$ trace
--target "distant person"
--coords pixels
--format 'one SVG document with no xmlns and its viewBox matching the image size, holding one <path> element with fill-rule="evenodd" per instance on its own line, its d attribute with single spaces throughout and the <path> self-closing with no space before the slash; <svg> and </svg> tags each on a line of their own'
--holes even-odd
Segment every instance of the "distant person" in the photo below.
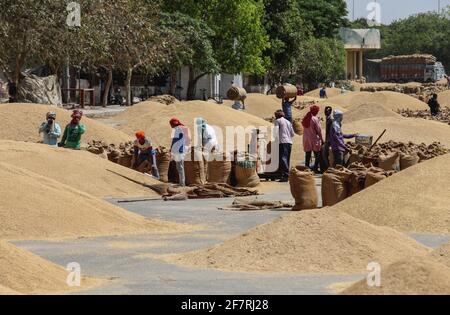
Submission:
<svg viewBox="0 0 450 315">
<path fill-rule="evenodd" d="M 304 95 L 304 91 L 302 85 L 298 84 L 297 83 L 296 89 L 297 87 L 297 96 L 302 96 Z"/>
<path fill-rule="evenodd" d="M 196 122 L 198 130 L 202 140 L 202 148 L 204 152 L 209 153 L 219 150 L 219 146 L 217 136 L 215 131 L 213 127 L 206 122 L 207 121 L 202 118 L 197 118 Z"/>
<path fill-rule="evenodd" d="M 8 80 L 8 89 L 9 99 L 9 103 L 13 103 L 17 102 L 17 86 L 15 82 Z"/>
<path fill-rule="evenodd" d="M 338 165 L 344 166 L 344 156 L 347 149 L 345 142 L 345 139 L 351 139 L 356 137 L 356 134 L 343 134 L 342 132 L 343 112 L 339 110 L 334 110 L 334 120 L 332 124 L 332 128 L 331 128 L 329 137 L 330 141 L 330 145 L 333 152 L 334 160 L 334 167 Z"/>
<path fill-rule="evenodd" d="M 430 108 L 431 114 L 432 116 L 436 116 L 439 114 L 440 110 L 440 105 L 438 101 L 438 96 L 437 94 L 433 94 L 432 98 L 428 101 L 428 105 Z"/>
<path fill-rule="evenodd" d="M 235 100 L 235 101 L 232 106 L 233 109 L 240 110 L 245 110 L 245 100 Z"/>
<path fill-rule="evenodd" d="M 185 180 L 185 176 L 184 163 L 186 154 L 187 154 L 189 142 L 190 142 L 189 137 L 188 129 L 176 118 L 172 118 L 169 123 L 173 131 L 172 141 L 171 148 L 171 155 L 173 160 L 175 161 L 177 170 L 179 175 L 179 185 L 183 187 L 186 186 Z"/>
<path fill-rule="evenodd" d="M 305 154 L 305 165 L 313 170 L 315 173 L 319 173 L 319 168 L 321 160 L 321 151 L 323 140 L 321 125 L 318 117 L 317 116 L 320 110 L 320 106 L 314 105 L 310 107 L 310 110 L 304 118 L 302 124 L 304 129 L 303 138 L 303 146 Z M 315 162 L 313 167 L 311 168 L 311 162 L 312 154 L 314 151 Z"/>
<path fill-rule="evenodd" d="M 297 98 L 297 95 L 295 98 L 291 99 L 287 97 L 282 100 L 282 109 L 285 115 L 285 119 L 292 123 L 293 122 L 292 111 L 292 107 L 295 102 L 296 102 Z"/>
<path fill-rule="evenodd" d="M 56 113 L 54 112 L 50 112 L 46 114 L 46 121 L 42 123 L 39 129 L 39 134 L 43 134 L 43 143 L 47 145 L 53 146 L 57 146 L 58 144 L 58 140 L 61 136 L 61 129 L 60 125 L 56 122 Z"/>
<path fill-rule="evenodd" d="M 87 131 L 85 125 L 81 124 L 81 120 L 83 115 L 83 112 L 79 110 L 74 110 L 72 116 L 72 120 L 66 127 L 61 141 L 58 146 L 70 149 L 80 150 L 81 143 L 81 139 L 82 135 Z"/>
<path fill-rule="evenodd" d="M 152 146 L 151 140 L 147 138 L 144 131 L 139 131 L 135 133 L 136 139 L 134 143 L 134 161 L 133 168 L 138 169 L 144 162 L 148 161 L 152 166 L 152 175 L 159 179 L 159 173 L 156 162 L 156 153 Z"/>
<path fill-rule="evenodd" d="M 328 99 L 327 93 L 327 89 L 325 85 L 321 88 L 321 89 L 319 93 L 321 99 Z"/>
<path fill-rule="evenodd" d="M 333 116 L 333 108 L 330 106 L 326 106 L 324 113 L 326 118 L 326 132 L 325 141 L 322 147 L 322 160 L 323 164 L 322 171 L 326 171 L 330 166 L 329 158 L 330 146 L 330 134 L 333 124 L 334 121 Z"/>
<path fill-rule="evenodd" d="M 292 123 L 285 118 L 285 114 L 282 110 L 278 110 L 275 114 L 275 127 L 278 127 L 279 135 L 278 139 L 279 141 L 279 172 L 281 173 L 281 177 L 280 182 L 287 182 L 289 177 L 290 166 L 290 162 L 292 149 L 293 140 L 292 140 L 295 135 L 293 128 Z"/>
</svg>

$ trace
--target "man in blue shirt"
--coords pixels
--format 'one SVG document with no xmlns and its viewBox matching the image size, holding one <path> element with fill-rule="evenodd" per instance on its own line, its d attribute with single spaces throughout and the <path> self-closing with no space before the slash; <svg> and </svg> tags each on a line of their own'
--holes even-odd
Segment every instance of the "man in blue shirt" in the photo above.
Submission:
<svg viewBox="0 0 450 315">
<path fill-rule="evenodd" d="M 323 99 L 328 99 L 326 88 L 326 86 L 323 86 L 321 90 L 320 91 L 320 98 Z"/>
<path fill-rule="evenodd" d="M 46 116 L 47 121 L 42 123 L 39 129 L 39 133 L 44 135 L 43 136 L 43 143 L 47 145 L 56 146 L 61 135 L 61 128 L 59 124 L 55 122 L 56 118 L 56 113 L 52 112 L 48 112 Z"/>
<path fill-rule="evenodd" d="M 293 122 L 292 111 L 292 107 L 294 103 L 297 99 L 297 95 L 295 98 L 291 100 L 288 98 L 284 98 L 282 102 L 282 109 L 284 113 L 285 117 L 284 118 L 288 120 L 288 121 L 292 123 Z"/>
</svg>

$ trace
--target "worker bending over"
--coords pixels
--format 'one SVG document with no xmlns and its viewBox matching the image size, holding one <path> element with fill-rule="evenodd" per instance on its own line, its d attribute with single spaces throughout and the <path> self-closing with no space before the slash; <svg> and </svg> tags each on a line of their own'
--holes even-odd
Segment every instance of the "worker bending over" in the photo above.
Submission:
<svg viewBox="0 0 450 315">
<path fill-rule="evenodd" d="M 334 166 L 340 165 L 344 167 L 344 156 L 347 149 L 345 142 L 345 139 L 350 139 L 355 138 L 358 134 L 343 134 L 342 131 L 343 112 L 339 110 L 334 110 L 334 121 L 332 125 L 330 132 L 330 143 L 334 158 Z"/>
<path fill-rule="evenodd" d="M 133 169 L 139 169 L 141 165 L 145 162 L 147 162 L 152 165 L 152 172 L 155 177 L 159 179 L 159 173 L 156 162 L 156 153 L 152 146 L 151 142 L 146 136 L 144 131 L 139 131 L 135 133 L 136 139 L 134 143 L 134 160 Z"/>
</svg>

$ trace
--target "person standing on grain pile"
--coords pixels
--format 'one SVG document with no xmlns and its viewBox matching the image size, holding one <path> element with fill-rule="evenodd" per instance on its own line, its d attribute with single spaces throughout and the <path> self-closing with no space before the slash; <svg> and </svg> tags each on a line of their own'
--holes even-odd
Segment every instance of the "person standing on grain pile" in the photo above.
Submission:
<svg viewBox="0 0 450 315">
<path fill-rule="evenodd" d="M 343 134 L 342 131 L 343 112 L 339 110 L 334 110 L 334 122 L 332 123 L 332 127 L 330 131 L 330 143 L 334 158 L 334 167 L 338 165 L 344 166 L 344 156 L 347 149 L 345 142 L 345 139 L 350 139 L 355 138 L 358 134 Z"/>
<path fill-rule="evenodd" d="M 320 98 L 323 99 L 328 99 L 326 86 L 324 85 L 321 89 L 319 95 L 320 93 Z"/>
<path fill-rule="evenodd" d="M 202 118 L 197 118 L 196 122 L 200 137 L 201 137 L 202 141 L 202 147 L 204 152 L 208 154 L 219 150 L 219 147 L 216 133 L 213 127 L 206 123 L 208 122 Z"/>
<path fill-rule="evenodd" d="M 50 112 L 46 114 L 46 121 L 42 123 L 39 129 L 39 134 L 43 134 L 43 143 L 47 145 L 53 146 L 57 146 L 58 142 L 58 140 L 61 136 L 61 128 L 59 124 L 55 122 L 56 118 L 56 113 L 52 112 Z"/>
<path fill-rule="evenodd" d="M 83 112 L 79 110 L 74 110 L 72 116 L 72 120 L 66 127 L 61 141 L 57 146 L 67 148 L 69 149 L 80 150 L 81 141 L 81 137 L 86 131 L 86 126 L 80 123 L 83 115 Z"/>
<path fill-rule="evenodd" d="M 314 167 L 313 165 L 312 169 L 315 173 L 319 173 L 319 167 L 321 160 L 321 151 L 323 140 L 322 132 L 320 122 L 317 116 L 320 110 L 320 107 L 316 105 L 312 105 L 308 114 L 303 118 L 302 124 L 304 128 L 303 141 L 303 147 L 306 155 L 305 158 L 305 165 L 309 168 L 311 168 L 310 164 L 312 156 L 312 152 L 314 152 L 315 160 Z"/>
<path fill-rule="evenodd" d="M 432 116 L 436 116 L 439 114 L 440 110 L 440 105 L 438 101 L 438 96 L 437 94 L 433 94 L 432 98 L 428 101 L 428 105 L 430 108 L 431 114 Z"/>
<path fill-rule="evenodd" d="M 326 120 L 326 133 L 325 142 L 322 147 L 322 155 L 323 167 L 322 172 L 326 171 L 330 166 L 329 158 L 330 146 L 330 134 L 333 124 L 333 108 L 330 106 L 326 106 L 324 114 L 325 114 Z"/>
<path fill-rule="evenodd" d="M 151 141 L 147 138 L 144 131 L 139 131 L 135 133 L 136 139 L 134 143 L 134 161 L 133 168 L 138 169 L 143 163 L 147 161 L 148 163 L 152 165 L 152 169 L 153 175 L 157 178 L 159 178 L 159 173 L 156 162 L 156 153 L 153 149 Z"/>
<path fill-rule="evenodd" d="M 291 100 L 288 97 L 283 99 L 282 102 L 282 109 L 284 113 L 285 117 L 288 121 L 292 123 L 293 122 L 292 111 L 292 107 L 295 102 L 296 102 L 297 98 L 297 96 Z"/>
<path fill-rule="evenodd" d="M 173 160 L 175 161 L 177 170 L 179 175 L 179 183 L 182 187 L 186 186 L 185 183 L 185 177 L 184 162 L 186 154 L 188 150 L 187 144 L 189 143 L 188 131 L 186 127 L 176 118 L 172 118 L 170 121 L 170 125 L 173 130 L 172 142 L 171 149 L 171 155 Z"/>
<path fill-rule="evenodd" d="M 275 123 L 275 127 L 278 127 L 279 143 L 279 172 L 281 173 L 281 177 L 280 182 L 287 182 L 289 177 L 290 163 L 291 154 L 293 141 L 292 140 L 295 135 L 292 124 L 285 118 L 285 114 L 282 110 L 278 110 L 275 114 L 276 119 Z"/>
</svg>

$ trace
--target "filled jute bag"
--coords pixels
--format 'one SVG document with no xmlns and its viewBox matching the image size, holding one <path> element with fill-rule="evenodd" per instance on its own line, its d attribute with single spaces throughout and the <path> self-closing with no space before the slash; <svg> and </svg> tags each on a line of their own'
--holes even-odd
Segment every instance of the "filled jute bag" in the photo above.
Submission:
<svg viewBox="0 0 450 315">
<path fill-rule="evenodd" d="M 323 175 L 322 180 L 322 196 L 323 206 L 332 206 L 346 199 L 349 195 L 349 185 L 352 172 L 342 167 L 328 169 Z"/>
<path fill-rule="evenodd" d="M 217 153 L 213 155 L 213 160 L 208 162 L 208 172 L 207 181 L 210 183 L 226 183 L 230 184 L 231 182 L 232 163 L 230 154 L 222 153 Z"/>
<path fill-rule="evenodd" d="M 257 173 L 256 161 L 246 159 L 248 160 L 238 161 L 235 164 L 235 179 L 238 187 L 245 187 L 252 188 L 258 186 L 260 183 L 260 179 Z"/>
<path fill-rule="evenodd" d="M 378 158 L 378 166 L 384 170 L 389 171 L 393 170 L 400 171 L 400 155 L 398 152 L 394 152 L 388 155 L 383 155 Z"/>
<path fill-rule="evenodd" d="M 294 120 L 292 125 L 295 133 L 300 136 L 303 135 L 304 131 L 302 123 L 302 119 L 300 118 L 298 118 Z"/>
<path fill-rule="evenodd" d="M 412 154 L 401 154 L 400 159 L 400 169 L 403 170 L 404 170 L 415 165 L 419 163 L 420 157 L 415 153 Z"/>
<path fill-rule="evenodd" d="M 310 209 L 316 209 L 318 205 L 318 197 L 314 175 L 309 168 L 300 166 L 291 169 L 289 176 L 289 181 L 290 185 L 291 193 L 295 200 L 295 206 L 291 209 L 294 211 L 298 211 Z"/>
<path fill-rule="evenodd" d="M 206 174 L 205 163 L 202 151 L 194 147 L 192 147 L 189 154 L 190 158 L 185 160 L 184 164 L 185 176 L 186 185 L 202 185 L 206 184 Z"/>
<path fill-rule="evenodd" d="M 171 156 L 170 152 L 166 149 L 161 147 L 156 150 L 156 162 L 160 177 L 160 181 L 164 182 L 165 183 L 169 182 L 169 171 Z"/>
</svg>

